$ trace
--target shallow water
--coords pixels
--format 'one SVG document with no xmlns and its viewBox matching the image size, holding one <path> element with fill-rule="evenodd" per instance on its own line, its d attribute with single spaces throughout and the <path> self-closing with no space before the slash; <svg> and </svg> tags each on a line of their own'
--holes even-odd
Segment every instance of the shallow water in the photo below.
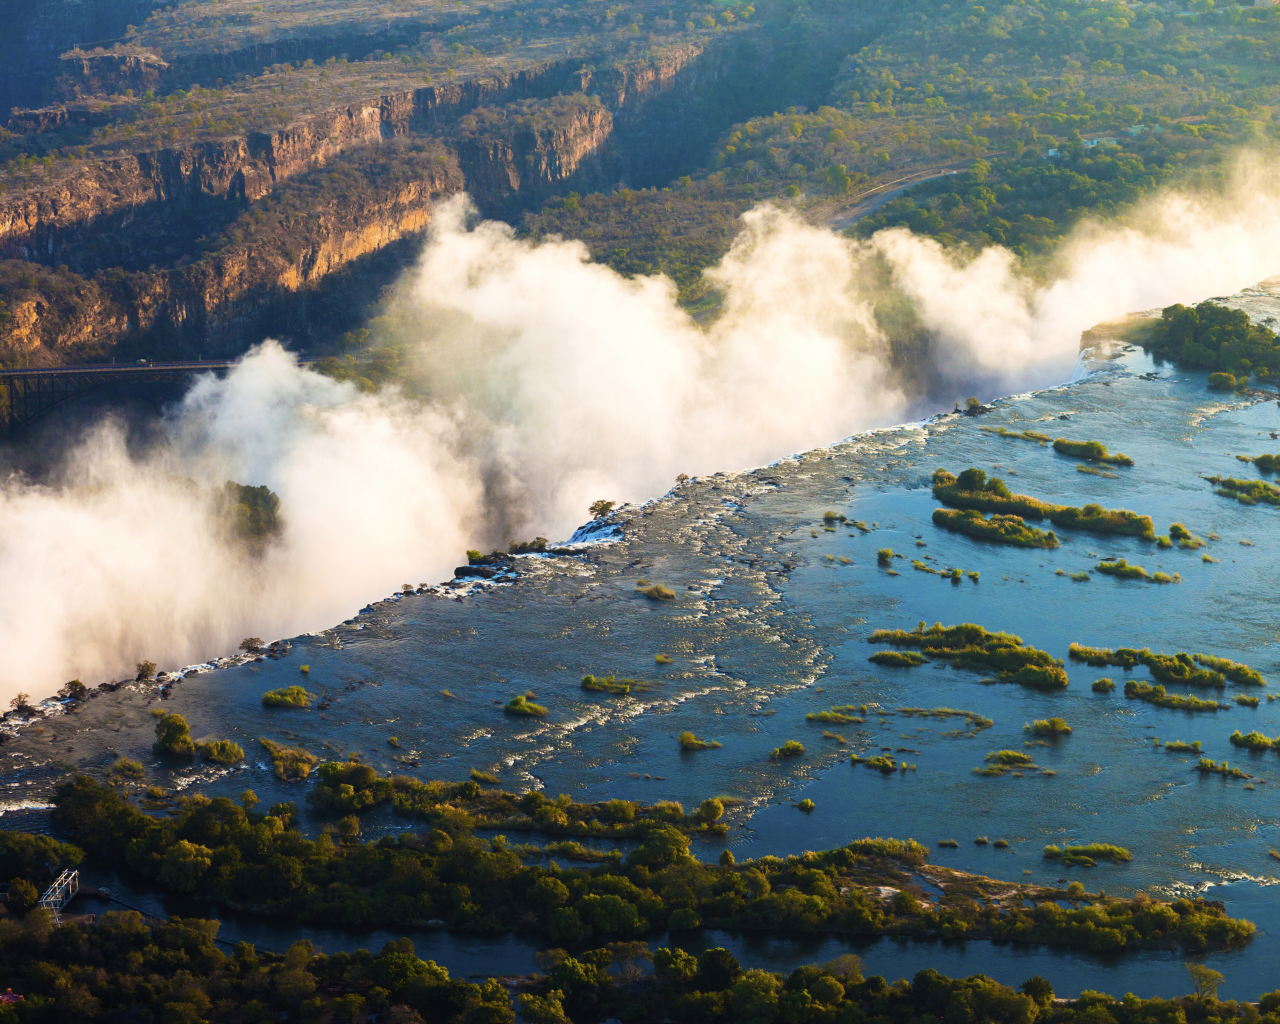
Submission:
<svg viewBox="0 0 1280 1024">
<path fill-rule="evenodd" d="M 1246 399 L 1209 392 L 1202 376 L 1156 367 L 1139 351 L 1088 364 L 1084 378 L 1066 387 L 1001 401 L 986 417 L 953 417 L 861 436 L 757 471 L 696 479 L 650 505 L 621 511 L 622 540 L 568 556 L 519 558 L 519 582 L 459 599 L 421 594 L 383 602 L 322 636 L 294 638 L 290 656 L 185 678 L 162 705 L 146 690 L 107 695 L 7 747 L 13 803 L 38 795 L 57 769 L 104 765 L 120 753 L 145 761 L 150 780 L 232 795 L 252 786 L 266 802 L 304 798 L 305 786 L 277 783 L 256 741 L 262 735 L 332 757 L 359 750 L 373 766 L 425 778 L 465 778 L 472 767 L 498 772 L 510 789 L 533 785 L 587 799 L 613 796 L 694 804 L 710 794 L 741 798 L 727 842 L 739 858 L 832 847 L 864 835 L 911 836 L 931 846 L 936 863 L 1016 880 L 1076 879 L 1114 893 L 1211 887 L 1233 914 L 1256 920 L 1261 934 L 1248 949 L 1206 958 L 1229 976 L 1223 995 L 1244 996 L 1280 986 L 1276 889 L 1278 755 L 1252 755 L 1227 743 L 1233 729 L 1280 734 L 1280 706 L 1264 698 L 1280 689 L 1272 592 L 1280 509 L 1242 506 L 1217 496 L 1201 474 L 1258 475 L 1233 455 L 1280 451 L 1280 404 L 1256 393 Z M 1071 687 L 1055 694 L 979 682 L 981 675 L 936 665 L 901 671 L 869 665 L 866 638 L 877 627 L 913 627 L 917 621 L 977 622 L 1065 658 L 1069 643 L 1203 652 L 1249 663 L 1269 678 L 1260 707 L 1190 715 L 1124 699 L 1125 672 L 1067 663 Z M 1147 541 L 1064 532 L 1057 551 L 1017 550 L 946 533 L 931 523 L 930 473 L 973 465 L 1004 478 L 1014 491 L 1075 506 L 1092 501 L 1151 514 L 1161 534 L 1176 520 L 1210 541 L 1202 551 L 1159 551 Z M 1187 987 L 1178 953 L 1142 953 L 1116 959 L 974 942 L 953 946 L 883 941 L 860 947 L 871 970 L 897 977 L 928 965 L 952 974 L 981 970 L 1011 983 L 1041 972 L 1067 993 L 1087 988 L 1175 995 Z M 153 706 L 185 714 L 195 734 L 234 737 L 256 761 L 231 772 L 161 764 L 150 752 Z M 1072 723 L 1073 735 L 1028 750 L 1055 775 L 980 777 L 971 773 L 989 750 L 1024 747 L 1024 723 L 1056 714 Z M 1112 477 L 1086 474 L 1050 447 L 982 432 L 983 425 L 1097 440 L 1136 459 Z M 460 973 L 510 957 L 511 970 L 528 969 L 528 944 L 431 933 L 419 947 Z M 749 961 L 779 966 L 834 956 L 846 943 L 734 939 Z M 1115 842 L 1133 851 L 1131 864 L 1064 869 L 1040 857 L 1044 844 Z M 1183 576 L 1177 586 L 1057 575 L 1091 569 L 1104 554 Z M 1194 757 L 1153 748 L 1152 738 L 1202 741 L 1205 756 L 1243 765 L 1253 781 L 1198 776 Z M 300 681 L 333 703 L 329 710 L 263 710 L 261 692 Z M 894 715 L 900 706 L 966 708 L 996 722 L 978 735 L 956 734 L 959 722 Z M 847 751 L 874 752 L 902 746 L 916 770 L 887 777 L 848 762 Z M 584 692 L 578 682 L 586 672 L 650 680 L 648 690 L 625 699 Z M 804 715 L 830 704 L 878 704 L 863 726 L 815 726 Z M 543 721 L 504 716 L 500 704 L 530 688 L 552 713 Z M 240 919 L 227 926 L 270 947 L 289 941 L 285 930 Z M 981 572 L 957 585 L 911 568 L 912 558 Z M 682 755 L 674 738 L 684 729 L 724 743 L 720 750 Z M 1258 319 L 1276 311 L 1274 296 L 1257 289 L 1238 299 Z M 876 526 L 870 533 L 822 526 L 827 508 Z M 386 811 L 365 818 L 366 835 L 411 827 Z M 634 590 L 641 579 L 675 588 L 675 601 L 654 603 Z M 807 756 L 781 764 L 767 753 L 788 738 L 804 742 Z M 876 548 L 903 552 L 895 577 L 876 565 Z M 380 945 L 367 937 L 321 936 L 323 946 Z M 1118 682 L 1112 694 L 1091 693 L 1089 682 L 1105 674 Z M 6 814 L 4 827 L 28 827 L 39 811 Z M 973 844 L 976 836 L 1008 839 L 1007 851 Z M 714 858 L 723 844 L 697 842 L 695 853 Z M 806 796 L 818 805 L 810 816 L 792 805 Z M 824 728 L 849 742 L 822 739 Z"/>
</svg>

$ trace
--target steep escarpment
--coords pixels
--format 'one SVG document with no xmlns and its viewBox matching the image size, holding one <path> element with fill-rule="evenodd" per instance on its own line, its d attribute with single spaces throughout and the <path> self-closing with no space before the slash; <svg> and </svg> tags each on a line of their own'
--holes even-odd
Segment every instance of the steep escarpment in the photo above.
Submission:
<svg viewBox="0 0 1280 1024">
<path fill-rule="evenodd" d="M 327 163 L 349 149 L 413 133 L 431 133 L 482 104 L 499 104 L 540 92 L 554 94 L 570 72 L 568 63 L 553 63 L 514 72 L 379 96 L 367 102 L 321 111 L 275 130 L 87 161 L 43 186 L 0 197 L 0 252 L 12 258 L 63 260 L 64 236 L 81 232 L 92 234 L 114 230 L 130 212 L 155 202 L 174 209 L 173 216 L 183 216 L 185 208 L 207 197 L 252 202 L 299 173 Z"/>
<path fill-rule="evenodd" d="M 339 326 L 355 293 L 374 298 L 382 281 L 361 282 L 360 265 L 400 242 L 419 238 L 433 216 L 436 201 L 465 187 L 455 155 L 438 143 L 400 143 L 378 160 L 350 161 L 338 170 L 306 174 L 233 222 L 195 258 L 168 269 L 129 273 L 115 268 L 86 278 L 63 267 L 53 270 L 14 260 L 0 262 L 0 286 L 8 295 L 8 318 L 0 317 L 0 358 L 38 366 L 74 361 L 113 351 L 127 359 L 142 351 L 152 355 L 231 354 L 244 350 L 246 337 L 255 339 L 266 333 L 282 334 L 305 346 L 317 325 Z M 333 308 L 337 279 L 346 275 L 339 309 Z"/>
</svg>

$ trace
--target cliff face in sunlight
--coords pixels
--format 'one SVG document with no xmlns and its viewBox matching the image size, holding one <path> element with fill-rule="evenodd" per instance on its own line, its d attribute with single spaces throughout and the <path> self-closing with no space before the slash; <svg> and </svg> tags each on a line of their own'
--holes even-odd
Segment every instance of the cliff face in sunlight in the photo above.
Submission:
<svg viewBox="0 0 1280 1024">
<path fill-rule="evenodd" d="M 150 349 L 225 354 L 241 351 L 266 329 L 306 343 L 341 291 L 364 302 L 377 297 L 376 281 L 364 280 L 351 288 L 334 280 L 340 274 L 370 277 L 363 268 L 397 246 L 413 245 L 430 222 L 436 201 L 461 191 L 468 191 L 487 215 L 513 217 L 553 194 L 605 188 L 625 173 L 627 138 L 619 138 L 618 124 L 642 131 L 647 102 L 677 87 L 704 52 L 692 45 L 654 60 L 636 61 L 598 76 L 563 62 L 507 75 L 380 96 L 376 101 L 320 112 L 278 130 L 86 162 L 76 172 L 39 190 L 0 196 L 0 290 L 8 299 L 10 317 L 0 322 L 0 360 L 40 365 L 103 357 L 128 340 L 146 340 Z M 308 199 L 303 215 L 266 216 L 269 229 L 244 239 L 226 226 L 278 198 L 322 180 L 355 155 L 376 161 L 386 142 L 438 138 L 434 158 L 423 158 L 391 186 L 353 199 L 339 191 Z M 554 94 L 567 78 L 577 88 L 598 86 L 600 95 Z M 199 245 L 219 231 L 226 243 L 202 253 Z M 308 300 L 326 289 L 334 293 L 312 309 Z"/>
</svg>

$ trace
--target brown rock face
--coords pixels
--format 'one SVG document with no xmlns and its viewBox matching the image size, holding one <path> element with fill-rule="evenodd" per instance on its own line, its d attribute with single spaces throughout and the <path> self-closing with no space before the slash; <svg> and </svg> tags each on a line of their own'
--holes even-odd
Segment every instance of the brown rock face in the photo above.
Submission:
<svg viewBox="0 0 1280 1024">
<path fill-rule="evenodd" d="M 86 51 L 76 48 L 61 55 L 58 79 L 61 93 L 67 100 L 123 92 L 129 88 L 140 94 L 150 89 L 160 88 L 170 69 L 170 65 L 150 52 Z"/>
</svg>

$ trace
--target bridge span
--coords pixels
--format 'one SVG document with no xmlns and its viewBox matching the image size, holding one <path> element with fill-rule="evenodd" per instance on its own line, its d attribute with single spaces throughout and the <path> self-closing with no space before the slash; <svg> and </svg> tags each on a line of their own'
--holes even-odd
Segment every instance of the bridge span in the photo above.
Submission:
<svg viewBox="0 0 1280 1024">
<path fill-rule="evenodd" d="M 128 385 L 159 383 L 186 384 L 202 373 L 224 374 L 237 360 L 204 360 L 169 362 L 155 362 L 147 360 L 134 363 L 42 367 L 30 369 L 0 369 L 0 431 L 24 429 L 49 412 L 67 402 L 92 392 L 118 389 Z M 315 360 L 301 360 L 306 365 Z"/>
</svg>

